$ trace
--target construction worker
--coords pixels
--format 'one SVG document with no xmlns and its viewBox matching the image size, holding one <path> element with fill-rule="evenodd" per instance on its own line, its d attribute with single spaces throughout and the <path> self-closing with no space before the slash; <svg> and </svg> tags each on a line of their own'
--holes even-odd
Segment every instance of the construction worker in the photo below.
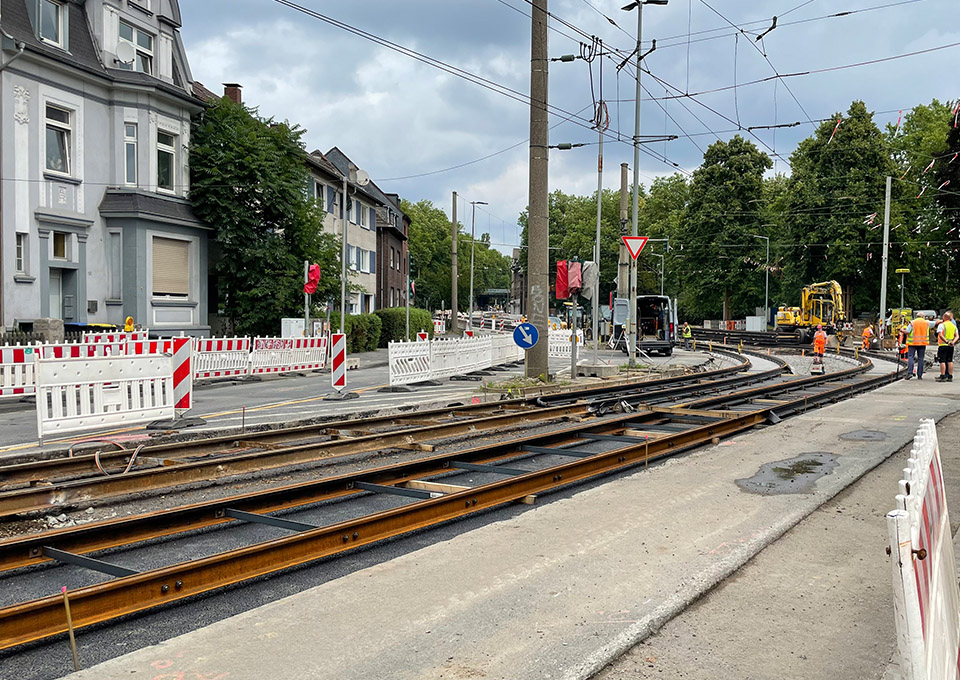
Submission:
<svg viewBox="0 0 960 680">
<path fill-rule="evenodd" d="M 684 344 L 684 349 L 688 350 L 691 349 L 692 343 L 692 330 L 688 322 L 685 322 L 682 329 L 682 336 Z"/>
<path fill-rule="evenodd" d="M 918 311 L 914 319 L 907 327 L 907 340 L 908 358 L 906 379 L 908 380 L 914 377 L 914 366 L 916 362 L 916 377 L 921 381 L 924 368 L 924 357 L 926 347 L 929 343 L 929 335 L 930 325 L 924 316 L 922 312 Z"/>
<path fill-rule="evenodd" d="M 953 320 L 952 312 L 946 311 L 943 316 L 941 323 L 937 326 L 936 333 L 937 331 L 938 349 L 937 358 L 940 365 L 940 376 L 935 380 L 939 382 L 952 382 L 954 346 L 958 338 L 957 326 Z"/>
<path fill-rule="evenodd" d="M 905 320 L 903 320 L 897 332 L 897 348 L 899 353 L 898 362 L 902 360 L 906 360 L 907 352 L 907 346 L 906 342 L 907 338 L 907 331 L 908 325 Z"/>
<path fill-rule="evenodd" d="M 821 362 L 825 353 L 826 342 L 827 340 L 827 335 L 823 328 L 822 324 L 817 326 L 817 330 L 814 335 L 814 352 L 815 358 Z"/>
<path fill-rule="evenodd" d="M 871 325 L 867 325 L 864 329 L 862 333 L 862 350 L 867 352 L 870 348 L 870 344 L 873 334 L 873 330 Z"/>
</svg>

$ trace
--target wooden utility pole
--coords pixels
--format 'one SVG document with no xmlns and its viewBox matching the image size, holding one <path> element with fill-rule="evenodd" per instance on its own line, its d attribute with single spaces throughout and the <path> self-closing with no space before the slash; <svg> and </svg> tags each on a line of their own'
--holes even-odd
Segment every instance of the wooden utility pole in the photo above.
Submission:
<svg viewBox="0 0 960 680">
<path fill-rule="evenodd" d="M 529 162 L 529 198 L 528 249 L 528 319 L 536 328 L 539 334 L 539 342 L 526 352 L 525 374 L 528 378 L 542 376 L 544 380 L 549 380 L 548 342 L 549 286 L 548 150 L 549 137 L 547 103 L 548 95 L 547 0 L 532 0 L 531 25 L 530 133 Z"/>
<path fill-rule="evenodd" d="M 450 332 L 454 334 L 458 334 L 458 260 L 457 247 L 459 227 L 457 215 L 457 210 L 458 196 L 455 190 L 452 195 L 452 288 Z"/>
</svg>

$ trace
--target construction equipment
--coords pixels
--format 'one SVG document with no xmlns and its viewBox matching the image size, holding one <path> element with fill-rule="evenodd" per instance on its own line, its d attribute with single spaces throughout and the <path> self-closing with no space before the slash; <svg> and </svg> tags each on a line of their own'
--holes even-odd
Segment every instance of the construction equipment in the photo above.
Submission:
<svg viewBox="0 0 960 680">
<path fill-rule="evenodd" d="M 827 334 L 839 334 L 844 317 L 841 285 L 835 281 L 814 283 L 804 287 L 801 292 L 801 307 L 792 307 L 780 306 L 776 316 L 777 329 L 782 330 L 796 330 L 800 335 L 800 343 L 805 344 L 810 342 L 817 326 L 822 324 Z"/>
</svg>

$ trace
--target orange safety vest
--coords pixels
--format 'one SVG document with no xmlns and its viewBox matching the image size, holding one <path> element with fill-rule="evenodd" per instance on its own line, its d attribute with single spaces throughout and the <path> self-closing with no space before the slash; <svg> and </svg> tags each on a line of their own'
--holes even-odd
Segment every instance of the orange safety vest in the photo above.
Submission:
<svg viewBox="0 0 960 680">
<path fill-rule="evenodd" d="M 870 326 L 866 326 L 868 327 L 865 327 L 862 333 L 862 337 L 865 338 L 869 338 L 873 333 L 872 329 Z"/>
<path fill-rule="evenodd" d="M 929 344 L 929 322 L 923 318 L 917 318 L 913 320 L 911 328 L 908 335 L 907 344 L 914 346 L 925 346 Z"/>
<path fill-rule="evenodd" d="M 814 345 L 815 349 L 820 350 L 824 349 L 826 344 L 827 336 L 826 332 L 822 331 L 816 331 L 814 338 Z"/>
</svg>

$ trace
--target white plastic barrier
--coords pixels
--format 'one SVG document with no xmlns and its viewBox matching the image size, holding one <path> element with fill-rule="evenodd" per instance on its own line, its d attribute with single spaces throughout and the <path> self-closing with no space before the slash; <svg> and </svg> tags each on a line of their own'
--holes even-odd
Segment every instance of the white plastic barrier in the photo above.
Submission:
<svg viewBox="0 0 960 680">
<path fill-rule="evenodd" d="M 515 342 L 512 335 L 498 335 L 491 338 L 492 343 L 491 356 L 491 365 L 498 366 L 523 360 L 523 351 Z"/>
<path fill-rule="evenodd" d="M 428 342 L 392 342 L 388 344 L 390 380 L 390 385 L 401 385 L 463 375 L 522 359 L 522 352 L 509 336 L 476 336 L 471 338 L 450 339 L 436 338 Z"/>
<path fill-rule="evenodd" d="M 390 385 L 403 385 L 431 380 L 431 348 L 432 342 L 392 342 L 388 344 L 389 362 L 389 379 Z"/>
<path fill-rule="evenodd" d="M 95 429 L 138 424 L 158 419 L 172 419 L 174 415 L 173 357 L 167 355 L 141 355 L 135 356 L 82 358 L 76 359 L 36 359 L 36 407 L 38 434 L 41 444 L 47 435 L 73 433 Z"/>
<path fill-rule="evenodd" d="M 896 500 L 897 509 L 887 514 L 893 577 L 894 608 L 900 657 L 900 672 L 904 680 L 936 680 L 957 678 L 960 665 L 960 596 L 935 423 L 931 420 L 923 420 L 917 432 Z"/>
<path fill-rule="evenodd" d="M 326 336 L 312 338 L 254 338 L 252 342 L 252 352 L 250 356 L 250 374 L 281 373 L 320 369 L 326 366 L 327 342 Z"/>
<path fill-rule="evenodd" d="M 194 376 L 196 380 L 243 376 L 248 375 L 250 370 L 250 354 L 251 340 L 247 337 L 237 337 L 233 338 L 196 339 L 194 361 Z"/>
<path fill-rule="evenodd" d="M 446 333 L 446 319 L 433 319 L 434 331 L 434 335 L 442 335 Z"/>
<path fill-rule="evenodd" d="M 84 332 L 82 338 L 82 344 L 96 344 L 123 345 L 128 342 L 138 342 L 147 341 L 149 334 L 149 330 L 141 330 L 129 332 L 106 332 L 102 333 L 92 332 Z"/>
<path fill-rule="evenodd" d="M 19 397 L 35 393 L 35 355 L 40 351 L 40 347 L 22 346 L 11 346 L 0 349 L 0 397 Z"/>
<path fill-rule="evenodd" d="M 549 332 L 548 345 L 548 356 L 552 358 L 569 358 L 571 355 L 571 330 L 552 330 Z M 578 347 L 582 347 L 584 343 L 583 331 L 577 330 L 577 343 Z"/>
<path fill-rule="evenodd" d="M 464 338 L 460 339 L 435 339 L 429 343 L 431 352 L 430 367 L 430 379 L 435 379 L 463 375 L 469 371 L 460 367 L 460 346 L 461 341 L 470 341 L 476 338 Z"/>
</svg>

